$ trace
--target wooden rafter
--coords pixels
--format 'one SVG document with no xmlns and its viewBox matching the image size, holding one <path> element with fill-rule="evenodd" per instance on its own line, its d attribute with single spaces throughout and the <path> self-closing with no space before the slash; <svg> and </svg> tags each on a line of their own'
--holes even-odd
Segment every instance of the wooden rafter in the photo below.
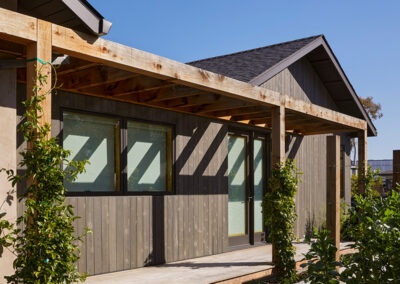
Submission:
<svg viewBox="0 0 400 284">
<path fill-rule="evenodd" d="M 65 74 L 58 75 L 58 79 L 63 88 L 67 90 L 81 89 L 85 89 L 89 88 L 108 84 L 123 80 L 137 76 L 139 76 L 123 70 L 115 69 L 105 66 L 92 66 L 92 67 L 79 70 Z"/>
<path fill-rule="evenodd" d="M 160 80 L 167 84 L 174 83 L 221 95 L 221 99 L 215 103 L 192 107 L 182 111 L 203 115 L 213 112 L 247 106 L 264 106 L 268 107 L 283 106 L 287 113 L 295 113 L 309 117 L 319 119 L 328 123 L 339 124 L 357 130 L 367 130 L 367 124 L 365 120 L 354 117 L 278 93 L 265 88 L 259 87 L 223 76 L 152 54 L 106 40 L 81 33 L 54 24 L 50 24 L 52 28 L 52 45 L 53 51 L 62 54 L 66 54 L 88 62 L 102 64 L 133 73 L 143 74 L 143 81 L 150 80 Z M 0 38 L 10 41 L 26 44 L 37 41 L 38 19 L 0 8 Z M 110 98 L 110 96 L 125 93 L 121 91 L 116 93 L 113 89 L 96 86 L 88 89 L 78 89 L 79 93 L 92 94 Z M 134 92 L 158 86 L 154 84 L 148 85 L 143 84 L 125 91 Z"/>
</svg>

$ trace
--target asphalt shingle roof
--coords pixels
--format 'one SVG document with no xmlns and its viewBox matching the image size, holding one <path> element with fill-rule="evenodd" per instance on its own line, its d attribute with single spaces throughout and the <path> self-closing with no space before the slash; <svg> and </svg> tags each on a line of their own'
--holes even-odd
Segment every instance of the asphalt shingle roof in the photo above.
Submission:
<svg viewBox="0 0 400 284">
<path fill-rule="evenodd" d="M 245 82 L 248 82 L 270 68 L 308 44 L 320 36 L 319 34 L 318 36 L 314 36 L 267 46 L 235 53 L 208 58 L 187 63 L 187 64 L 232 78 Z"/>
</svg>

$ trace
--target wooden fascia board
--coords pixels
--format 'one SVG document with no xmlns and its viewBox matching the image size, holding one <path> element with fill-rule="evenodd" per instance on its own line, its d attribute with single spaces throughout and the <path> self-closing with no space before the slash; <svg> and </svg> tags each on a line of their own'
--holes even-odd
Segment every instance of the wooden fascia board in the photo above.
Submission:
<svg viewBox="0 0 400 284">
<path fill-rule="evenodd" d="M 37 29 L 38 23 L 36 18 L 28 16 L 12 11 L 6 9 L 0 8 L 0 38 L 7 40 L 14 41 L 19 43 L 36 42 L 37 40 Z"/>
<path fill-rule="evenodd" d="M 377 130 L 368 114 L 365 109 L 362 105 L 359 98 L 350 82 L 340 64 L 329 45 L 323 36 L 321 39 L 322 40 L 322 44 L 327 53 L 334 65 L 339 74 L 357 105 L 367 122 L 370 130 L 371 130 L 372 134 L 372 136 L 377 136 Z"/>
<path fill-rule="evenodd" d="M 314 40 L 284 59 L 257 76 L 251 80 L 249 83 L 256 86 L 259 86 L 286 68 L 318 47 L 322 44 L 322 37 L 319 37 Z"/>
<path fill-rule="evenodd" d="M 357 129 L 365 129 L 365 121 L 357 118 L 315 105 L 260 87 L 256 86 L 182 63 L 123 45 L 75 31 L 52 23 L 52 36 L 53 50 L 80 58 L 89 61 L 103 64 L 132 72 L 138 73 L 218 94 L 237 99 L 266 106 L 284 106 L 290 110 Z M 0 9 L 0 35 L 6 35 L 24 40 L 35 41 L 37 37 L 37 19 L 4 9 Z"/>
<path fill-rule="evenodd" d="M 359 99 L 355 91 L 343 70 L 335 55 L 333 54 L 332 50 L 325 39 L 324 36 L 320 36 L 305 46 L 283 60 L 279 62 L 270 68 L 259 75 L 252 79 L 249 83 L 256 86 L 259 86 L 277 74 L 314 50 L 320 46 L 323 46 L 329 57 L 331 61 L 334 65 L 346 87 L 351 95 L 357 106 L 360 110 L 368 124 L 373 136 L 377 136 L 377 131 L 369 116 L 366 112 Z"/>
</svg>

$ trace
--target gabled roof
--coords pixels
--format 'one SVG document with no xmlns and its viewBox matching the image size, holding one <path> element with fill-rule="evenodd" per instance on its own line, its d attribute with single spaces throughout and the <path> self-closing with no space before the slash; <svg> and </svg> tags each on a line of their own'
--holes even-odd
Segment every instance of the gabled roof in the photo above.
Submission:
<svg viewBox="0 0 400 284">
<path fill-rule="evenodd" d="M 94 8 L 89 4 L 87 0 L 18 0 L 17 11 L 21 13 L 41 19 L 82 32 L 99 36 L 107 34 L 111 27 L 111 22 L 109 22 Z"/>
<path fill-rule="evenodd" d="M 250 83 L 254 85 L 260 85 L 267 81 L 271 78 L 303 57 L 307 58 L 312 65 L 332 97 L 341 112 L 366 120 L 368 124 L 368 134 L 375 137 L 378 133 L 369 116 L 363 107 L 355 91 L 323 35 L 319 35 L 296 40 L 249 50 L 190 62 L 188 64 L 200 68 L 224 75 L 238 80 Z"/>
</svg>

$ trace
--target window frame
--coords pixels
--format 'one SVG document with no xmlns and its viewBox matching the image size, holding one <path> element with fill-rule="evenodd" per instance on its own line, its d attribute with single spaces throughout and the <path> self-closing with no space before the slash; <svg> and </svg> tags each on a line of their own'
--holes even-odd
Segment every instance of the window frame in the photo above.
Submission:
<svg viewBox="0 0 400 284">
<path fill-rule="evenodd" d="M 166 123 L 165 121 L 151 120 L 144 119 L 131 116 L 124 116 L 98 112 L 66 107 L 60 107 L 60 131 L 58 136 L 60 145 L 63 146 L 64 121 L 63 120 L 65 112 L 103 117 L 117 119 L 120 125 L 119 138 L 120 142 L 119 149 L 120 168 L 119 172 L 120 180 L 120 191 L 94 191 L 87 191 L 81 192 L 67 191 L 65 196 L 153 196 L 176 195 L 176 172 L 175 168 L 176 146 L 175 140 L 176 126 L 171 123 Z M 128 191 L 127 162 L 128 128 L 127 130 L 128 121 L 163 126 L 169 127 L 171 131 L 170 149 L 166 149 L 170 156 L 170 161 L 167 161 L 171 167 L 170 181 L 166 181 L 171 184 L 171 190 L 159 191 Z"/>
</svg>

